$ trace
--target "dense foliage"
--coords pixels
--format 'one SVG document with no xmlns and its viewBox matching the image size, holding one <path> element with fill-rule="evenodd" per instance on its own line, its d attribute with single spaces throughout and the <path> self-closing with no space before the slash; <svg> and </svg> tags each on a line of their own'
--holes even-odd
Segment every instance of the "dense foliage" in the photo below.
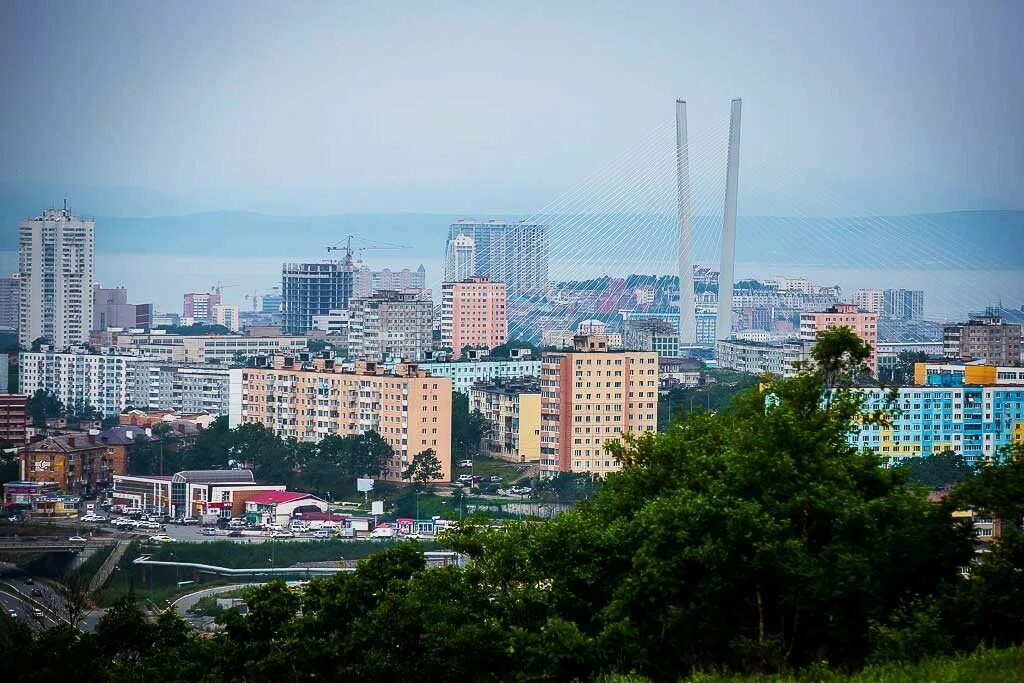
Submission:
<svg viewBox="0 0 1024 683">
<path fill-rule="evenodd" d="M 111 612 L 94 636 L 55 631 L 35 638 L 8 626 L 0 637 L 13 654 L 3 660 L 9 680 L 136 680 L 583 681 L 621 674 L 667 681 L 685 679 L 696 671 L 777 672 L 804 668 L 850 670 L 995 645 L 1013 645 L 1024 639 L 1024 545 L 1019 527 L 1024 514 L 1024 461 L 1019 453 L 956 486 L 945 504 L 929 503 L 926 488 L 908 482 L 906 468 L 884 469 L 878 456 L 849 447 L 848 433 L 867 420 L 885 420 L 885 414 L 864 415 L 856 393 L 841 389 L 860 369 L 864 356 L 849 338 L 831 346 L 837 353 L 796 378 L 767 383 L 740 396 L 731 411 L 689 414 L 663 434 L 645 434 L 616 450 L 624 471 L 608 476 L 592 498 L 552 521 L 511 524 L 501 530 L 465 522 L 446 541 L 472 560 L 465 568 L 427 569 L 418 545 L 404 542 L 364 560 L 357 571 L 311 582 L 301 593 L 275 582 L 247 593 L 248 616 L 228 610 L 218 617 L 225 630 L 210 639 L 191 636 L 168 615 L 146 625 L 127 605 Z M 985 553 L 977 555 L 971 529 L 950 513 L 969 507 L 1001 519 L 1003 537 Z"/>
</svg>

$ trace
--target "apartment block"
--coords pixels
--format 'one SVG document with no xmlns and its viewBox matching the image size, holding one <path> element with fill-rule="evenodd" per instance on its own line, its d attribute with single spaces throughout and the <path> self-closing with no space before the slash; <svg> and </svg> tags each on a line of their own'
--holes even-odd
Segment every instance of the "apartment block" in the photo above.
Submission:
<svg viewBox="0 0 1024 683">
<path fill-rule="evenodd" d="M 886 317 L 901 320 L 921 320 L 924 316 L 924 290 L 888 289 L 884 291 L 882 314 Z"/>
<path fill-rule="evenodd" d="M 414 364 L 397 364 L 391 372 L 375 362 L 357 361 L 353 370 L 346 370 L 332 359 L 301 354 L 297 357 L 278 355 L 270 359 L 267 367 L 253 367 L 232 370 L 233 383 L 237 376 L 238 410 L 232 400 L 231 424 L 261 423 L 282 437 L 313 443 L 329 435 L 352 435 L 375 431 L 392 446 L 395 455 L 380 474 L 385 479 L 398 482 L 416 454 L 428 449 L 434 449 L 442 465 L 442 482 L 451 479 L 451 380 L 432 376 Z"/>
<path fill-rule="evenodd" d="M 93 317 L 91 331 L 103 331 L 111 328 L 148 330 L 152 327 L 153 311 L 153 304 L 129 304 L 127 292 L 125 287 L 111 288 L 104 288 L 96 284 L 93 288 Z"/>
<path fill-rule="evenodd" d="M 434 377 L 445 377 L 451 380 L 454 391 L 468 394 L 473 385 L 480 382 L 489 382 L 501 379 L 510 379 L 522 377 L 539 377 L 541 370 L 541 360 L 527 357 L 523 358 L 501 359 L 465 360 L 453 362 L 425 362 L 418 365 Z"/>
<path fill-rule="evenodd" d="M 221 296 L 219 292 L 204 292 L 202 293 L 185 293 L 183 299 L 183 317 L 199 323 L 212 323 L 214 319 L 214 306 L 221 304 Z"/>
<path fill-rule="evenodd" d="M 125 355 L 88 353 L 84 349 L 76 351 L 60 351 L 22 352 L 19 359 L 20 367 L 20 392 L 30 396 L 39 390 L 48 391 L 56 395 L 66 409 L 80 410 L 90 406 L 104 416 L 116 416 L 127 406 L 128 366 L 134 357 Z"/>
<path fill-rule="evenodd" d="M 326 314 L 333 309 L 346 309 L 354 292 L 356 265 L 349 259 L 342 261 L 328 261 L 312 263 L 285 263 L 282 268 L 282 327 L 286 334 L 303 335 L 313 327 L 313 316 Z"/>
<path fill-rule="evenodd" d="M 857 306 L 861 311 L 880 314 L 884 311 L 885 292 L 880 289 L 860 289 L 853 292 L 851 299 L 852 303 Z"/>
<path fill-rule="evenodd" d="M 948 451 L 956 452 L 971 464 L 989 461 L 998 455 L 1000 449 L 1011 444 L 1024 444 L 1024 381 L 1016 380 L 1016 384 L 994 385 L 950 382 L 950 376 L 928 375 L 933 384 L 900 388 L 894 405 L 889 403 L 888 388 L 863 388 L 866 410 L 888 412 L 888 424 L 864 424 L 850 438 L 851 445 L 870 449 L 888 459 L 889 464 L 898 464 L 910 458 L 925 457 Z"/>
<path fill-rule="evenodd" d="M 17 331 L 19 327 L 21 287 L 20 280 L 20 273 L 15 273 L 9 276 L 0 276 L 0 330 L 7 331 Z"/>
<path fill-rule="evenodd" d="M 860 311 L 855 304 L 837 304 L 821 312 L 803 312 L 800 316 L 800 340 L 809 344 L 814 344 L 818 332 L 847 326 L 864 342 L 870 346 L 871 353 L 867 363 L 872 375 L 878 376 L 877 356 L 878 314 Z"/>
<path fill-rule="evenodd" d="M 426 271 L 422 264 L 415 270 L 405 269 L 393 271 L 387 268 L 375 271 L 364 265 L 356 269 L 354 277 L 354 287 L 352 296 L 361 297 L 367 297 L 381 291 L 406 291 L 418 293 L 426 290 Z"/>
<path fill-rule="evenodd" d="M 481 412 L 489 426 L 489 432 L 483 441 L 487 455 L 516 463 L 534 463 L 540 461 L 541 409 L 540 383 L 538 378 L 521 378 L 476 384 L 470 390 L 470 410 Z"/>
<path fill-rule="evenodd" d="M 383 362 L 388 359 L 419 361 L 426 357 L 431 348 L 433 339 L 433 302 L 419 293 L 383 290 L 364 298 L 356 296 L 350 300 L 349 343 L 349 358 Z"/>
<path fill-rule="evenodd" d="M 0 448 L 17 447 L 23 446 L 27 439 L 27 428 L 28 424 L 27 407 L 28 395 L 6 394 L 0 395 L 0 441 L 10 445 L 0 445 Z"/>
<path fill-rule="evenodd" d="M 231 364 L 238 358 L 248 358 L 258 355 L 269 355 L 275 353 L 297 353 L 306 349 L 307 340 L 303 336 L 276 336 L 258 337 L 226 335 L 213 335 L 191 336 L 167 334 L 160 330 L 147 334 L 117 334 L 112 341 L 112 348 L 119 353 L 143 356 L 173 362 Z"/>
<path fill-rule="evenodd" d="M 1021 324 L 1005 324 L 1002 318 L 997 316 L 981 316 L 964 323 L 943 326 L 943 354 L 945 358 L 964 361 L 983 360 L 988 364 L 1005 366 L 1022 364 Z"/>
<path fill-rule="evenodd" d="M 619 470 L 622 464 L 604 448 L 608 443 L 620 441 L 623 434 L 655 431 L 657 426 L 658 380 L 659 364 L 656 352 L 610 351 L 605 336 L 578 336 L 572 352 L 545 352 L 542 357 L 541 392 L 542 429 L 540 470 L 542 478 L 569 471 L 603 474 Z"/>
<path fill-rule="evenodd" d="M 228 304 L 217 304 L 213 306 L 213 320 L 214 324 L 222 326 L 233 332 L 238 332 L 240 329 L 240 311 L 239 306 Z"/>
<path fill-rule="evenodd" d="M 207 413 L 217 415 L 227 415 L 229 411 L 230 389 L 230 368 L 225 365 L 171 363 L 146 359 L 133 359 L 128 362 L 127 383 L 127 404 L 138 409 L 171 410 L 187 414 Z"/>
<path fill-rule="evenodd" d="M 113 487 L 113 476 L 125 474 L 125 451 L 108 445 L 103 438 L 103 433 L 52 436 L 26 446 L 20 450 L 20 479 L 36 483 L 49 482 L 57 483 L 59 493 L 83 496 L 95 495 Z"/>
<path fill-rule="evenodd" d="M 20 222 L 19 247 L 20 295 L 19 318 L 19 345 L 28 349 L 34 340 L 42 337 L 61 350 L 88 341 L 93 315 L 93 301 L 95 222 L 73 216 L 66 208 L 60 210 L 47 208 L 40 217 Z"/>
<path fill-rule="evenodd" d="M 453 350 L 453 358 L 458 360 L 467 346 L 490 349 L 508 342 L 507 300 L 507 286 L 501 282 L 495 282 L 486 276 L 472 276 L 462 281 L 442 283 L 441 344 Z"/>
<path fill-rule="evenodd" d="M 718 341 L 716 345 L 716 359 L 718 368 L 759 375 L 767 373 L 780 377 L 789 377 L 797 374 L 794 364 L 802 359 L 804 347 L 802 343 L 793 341 L 775 343 L 731 338 Z"/>
<path fill-rule="evenodd" d="M 459 278 L 469 266 L 468 241 L 458 239 L 461 235 L 470 238 L 473 244 L 472 275 L 489 276 L 493 281 L 507 284 L 509 294 L 514 295 L 525 293 L 546 291 L 548 284 L 548 226 L 531 222 L 479 221 L 468 219 L 459 221 L 450 226 L 446 251 L 446 281 L 460 281 L 466 278 Z M 454 254 L 460 254 L 457 258 L 450 258 Z"/>
</svg>

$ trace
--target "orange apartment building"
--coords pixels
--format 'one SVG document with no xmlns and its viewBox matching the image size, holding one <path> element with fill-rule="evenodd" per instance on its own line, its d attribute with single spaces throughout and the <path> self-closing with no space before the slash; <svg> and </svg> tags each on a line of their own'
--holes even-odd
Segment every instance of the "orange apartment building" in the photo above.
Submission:
<svg viewBox="0 0 1024 683">
<path fill-rule="evenodd" d="M 489 277 L 475 275 L 459 282 L 446 282 L 442 284 L 442 302 L 441 331 L 442 343 L 452 349 L 454 359 L 459 360 L 465 346 L 492 348 L 508 342 L 507 307 L 507 287 L 506 283 L 492 282 Z"/>
<path fill-rule="evenodd" d="M 620 441 L 623 434 L 657 431 L 658 378 L 659 366 L 657 352 L 609 350 L 607 337 L 603 335 L 579 335 L 574 338 L 574 350 L 570 352 L 547 352 L 543 354 L 541 376 L 541 477 L 551 477 L 560 472 L 589 472 L 602 475 L 619 470 L 622 464 L 605 449 L 605 444 Z"/>
<path fill-rule="evenodd" d="M 442 466 L 442 477 L 437 481 L 451 481 L 451 448 L 452 384 L 449 378 L 432 376 L 412 363 L 398 364 L 390 374 L 381 364 L 357 360 L 354 370 L 346 370 L 332 359 L 300 354 L 298 358 L 278 355 L 271 358 L 269 367 L 251 367 L 240 371 L 241 387 L 240 413 L 232 416 L 232 426 L 242 423 L 261 423 L 282 437 L 313 443 L 329 435 L 348 436 L 375 430 L 394 450 L 394 457 L 380 474 L 384 480 L 401 481 L 403 472 L 417 453 L 433 448 Z"/>
<path fill-rule="evenodd" d="M 837 304 L 822 312 L 802 312 L 800 318 L 800 340 L 805 343 L 805 350 L 809 350 L 809 345 L 813 345 L 819 331 L 832 329 L 844 326 L 850 327 L 855 334 L 871 347 L 871 354 L 867 362 L 872 375 L 877 376 L 878 370 L 877 350 L 878 314 L 861 311 L 856 304 Z"/>
</svg>

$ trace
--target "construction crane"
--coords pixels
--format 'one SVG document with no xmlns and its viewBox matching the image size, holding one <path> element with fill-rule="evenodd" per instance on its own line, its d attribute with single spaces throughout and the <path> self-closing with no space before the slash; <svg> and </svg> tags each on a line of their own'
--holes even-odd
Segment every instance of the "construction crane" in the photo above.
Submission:
<svg viewBox="0 0 1024 683">
<path fill-rule="evenodd" d="M 222 282 L 218 281 L 215 285 L 211 287 L 211 291 L 215 292 L 220 298 L 222 289 L 240 286 L 236 284 L 223 284 Z"/>
<path fill-rule="evenodd" d="M 353 251 L 360 252 L 360 257 L 363 251 L 370 250 L 378 251 L 381 250 L 404 249 L 409 249 L 414 248 L 409 245 L 391 243 L 368 240 L 354 235 L 347 235 L 344 246 L 340 241 L 334 245 L 325 247 L 328 252 L 337 251 L 342 251 L 346 254 L 344 260 L 346 265 L 351 265 L 353 261 L 352 257 Z M 366 243 L 368 246 L 357 247 L 353 248 L 352 243 L 353 240 Z"/>
<path fill-rule="evenodd" d="M 258 312 L 258 301 L 269 295 L 275 296 L 280 290 L 280 286 L 273 286 L 270 291 L 265 291 L 261 292 L 255 289 L 251 294 L 248 293 L 244 295 L 245 301 L 252 300 L 252 312 Z"/>
</svg>

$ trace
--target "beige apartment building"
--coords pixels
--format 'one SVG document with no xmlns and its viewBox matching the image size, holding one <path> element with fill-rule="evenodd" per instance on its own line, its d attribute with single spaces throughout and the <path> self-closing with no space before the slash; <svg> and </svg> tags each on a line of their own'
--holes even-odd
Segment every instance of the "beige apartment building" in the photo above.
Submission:
<svg viewBox="0 0 1024 683">
<path fill-rule="evenodd" d="M 488 455 L 517 463 L 537 463 L 540 459 L 541 411 L 541 400 L 539 380 L 535 376 L 476 383 L 469 392 L 470 410 L 479 411 L 489 424 L 489 432 L 484 439 L 484 446 Z"/>
<path fill-rule="evenodd" d="M 297 356 L 275 355 L 267 367 L 251 367 L 236 371 L 240 376 L 238 413 L 232 415 L 232 424 L 261 423 L 282 437 L 313 443 L 329 435 L 347 436 L 376 431 L 393 447 L 395 455 L 379 475 L 386 480 L 401 481 L 403 472 L 417 453 L 433 448 L 442 466 L 442 477 L 437 481 L 451 481 L 451 379 L 432 376 L 414 364 L 397 364 L 392 372 L 386 372 L 383 366 L 375 362 L 357 361 L 354 370 L 345 370 L 332 359 L 302 354 Z"/>
<path fill-rule="evenodd" d="M 542 421 L 540 470 L 542 477 L 551 477 L 560 472 L 589 472 L 602 475 L 619 470 L 622 464 L 604 447 L 610 442 L 619 442 L 624 434 L 657 431 L 658 378 L 659 366 L 657 353 L 650 351 L 610 351 L 607 337 L 601 335 L 581 336 L 575 338 L 573 352 L 544 352 L 540 380 Z"/>
<path fill-rule="evenodd" d="M 801 312 L 800 317 L 800 339 L 809 350 L 815 341 L 819 331 L 848 327 L 864 342 L 870 347 L 870 355 L 866 363 L 872 375 L 877 377 L 878 371 L 877 346 L 878 328 L 878 314 L 861 311 L 857 305 L 841 303 L 820 312 Z"/>
</svg>

